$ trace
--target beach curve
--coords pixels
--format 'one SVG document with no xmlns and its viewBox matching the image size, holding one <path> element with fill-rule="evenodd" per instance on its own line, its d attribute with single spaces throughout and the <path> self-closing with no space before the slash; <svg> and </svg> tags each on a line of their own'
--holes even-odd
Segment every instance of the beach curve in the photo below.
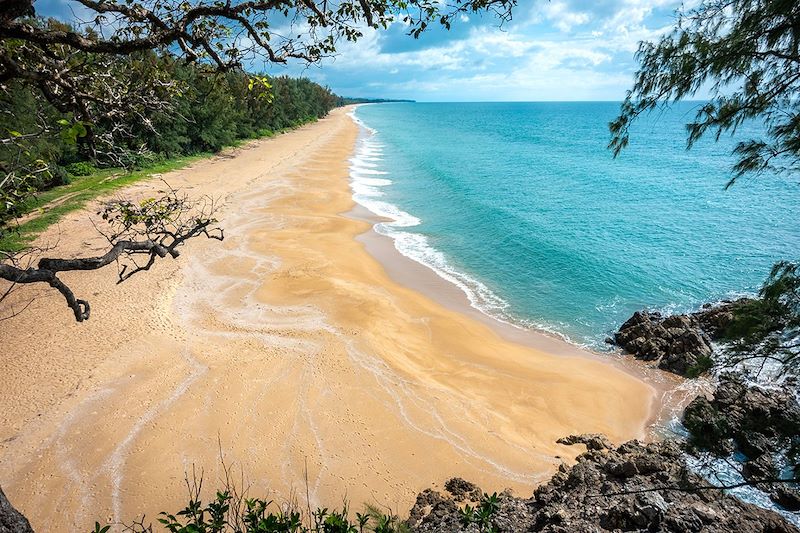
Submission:
<svg viewBox="0 0 800 533">
<path fill-rule="evenodd" d="M 204 470 L 208 488 L 221 480 L 220 454 L 243 470 L 252 492 L 281 501 L 295 492 L 303 500 L 307 481 L 311 504 L 338 505 L 345 496 L 357 507 L 365 501 L 405 512 L 419 491 L 457 475 L 487 487 L 528 492 L 580 450 L 555 444 L 556 439 L 571 433 L 603 432 L 617 442 L 644 436 L 655 393 L 649 385 L 594 357 L 564 357 L 510 342 L 485 325 L 393 280 L 360 240 L 372 224 L 347 215 L 354 207 L 347 171 L 359 129 L 341 108 L 316 124 L 165 176 L 170 185 L 187 188 L 190 194 L 213 194 L 225 198 L 220 220 L 229 235 L 225 242 L 191 242 L 178 262 L 162 262 L 150 272 L 115 287 L 113 271 L 83 273 L 70 278 L 77 290 L 93 296 L 94 317 L 86 324 L 74 324 L 58 298 L 45 292 L 24 315 L 0 324 L 7 352 L 20 355 L 2 362 L 2 456 L 0 478 L 4 489 L 39 530 L 68 531 L 107 519 L 118 520 L 176 510 L 184 503 L 183 479 L 193 465 Z M 59 249 L 76 253 L 101 246 L 83 212 L 62 222 Z M 158 184 L 155 180 L 130 188 L 129 194 L 143 196 Z"/>
</svg>

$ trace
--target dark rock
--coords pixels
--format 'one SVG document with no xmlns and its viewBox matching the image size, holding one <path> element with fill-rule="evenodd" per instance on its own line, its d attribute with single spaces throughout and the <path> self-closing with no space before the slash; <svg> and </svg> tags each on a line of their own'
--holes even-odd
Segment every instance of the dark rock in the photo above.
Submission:
<svg viewBox="0 0 800 533">
<path fill-rule="evenodd" d="M 458 514 L 458 507 L 452 499 L 443 497 L 440 493 L 429 489 L 427 489 L 418 495 L 416 501 L 409 514 L 407 524 L 413 528 L 417 528 L 421 531 L 457 531 L 460 525 L 460 520 Z"/>
<path fill-rule="evenodd" d="M 742 476 L 748 481 L 760 481 L 768 479 L 775 479 L 778 475 L 779 471 L 770 455 L 765 453 L 754 459 L 749 460 L 744 463 L 742 467 Z"/>
<path fill-rule="evenodd" d="M 800 511 L 800 490 L 797 488 L 785 485 L 781 485 L 774 488 L 770 495 L 771 499 L 776 503 L 785 509 L 792 512 L 796 512 Z"/>
<path fill-rule="evenodd" d="M 685 408 L 682 422 L 691 435 L 691 442 L 700 449 L 712 451 L 720 455 L 729 455 L 736 449 L 732 441 L 730 426 L 727 416 L 708 400 L 701 396 L 696 398 Z"/>
<path fill-rule="evenodd" d="M 730 455 L 732 442 L 752 461 L 766 454 L 776 455 L 787 449 L 800 446 L 800 407 L 794 394 L 789 390 L 776 388 L 770 389 L 746 385 L 741 376 L 734 374 L 720 375 L 720 382 L 711 400 L 699 396 L 685 408 L 683 422 L 691 436 L 691 441 L 696 447 L 723 455 Z"/>
<path fill-rule="evenodd" d="M 766 453 L 768 453 L 773 446 L 769 439 L 764 434 L 754 431 L 742 431 L 738 433 L 740 437 L 737 442 L 741 451 L 748 457 L 752 459 L 757 458 Z"/>
<path fill-rule="evenodd" d="M 34 533 L 28 520 L 13 507 L 0 487 L 0 533 Z"/>
<path fill-rule="evenodd" d="M 598 450 L 611 449 L 612 447 L 611 443 L 604 435 L 598 434 L 583 434 L 579 435 L 572 435 L 558 439 L 556 443 L 565 445 L 584 444 L 587 448 L 587 450 Z"/>
<path fill-rule="evenodd" d="M 795 395 L 788 387 L 767 389 L 755 386 L 748 386 L 740 376 L 735 374 L 727 374 L 720 377 L 720 383 L 711 399 L 699 397 L 692 401 L 684 411 L 684 425 L 690 433 L 690 443 L 696 447 L 727 457 L 737 448 L 748 457 L 742 466 L 741 473 L 747 481 L 756 483 L 757 488 L 769 494 L 771 499 L 783 508 L 793 511 L 800 510 L 800 492 L 796 487 L 783 483 L 757 483 L 761 481 L 778 478 L 780 473 L 774 458 L 800 446 L 800 406 Z"/>
<path fill-rule="evenodd" d="M 639 473 L 637 468 L 634 462 L 630 460 L 622 462 L 610 462 L 606 463 L 606 471 L 613 476 L 626 478 L 634 476 Z"/>
<path fill-rule="evenodd" d="M 474 484 L 460 478 L 452 478 L 445 483 L 445 488 L 453 497 L 454 501 L 461 502 L 466 500 L 471 501 L 477 501 L 481 499 L 483 495 L 481 489 Z"/>
<path fill-rule="evenodd" d="M 615 340 L 618 345 L 639 359 L 649 361 L 657 361 L 659 368 L 685 376 L 694 369 L 699 368 L 710 358 L 713 352 L 710 338 L 704 333 L 696 319 L 686 315 L 675 315 L 664 318 L 659 312 L 637 312 L 623 324 L 615 335 Z"/>
<path fill-rule="evenodd" d="M 750 533 L 800 533 L 798 529 L 784 521 L 780 515 L 741 501 L 719 490 L 696 489 L 707 482 L 688 469 L 683 460 L 683 448 L 674 441 L 646 444 L 631 441 L 618 447 L 595 447 L 580 455 L 572 468 L 562 465 L 549 482 L 537 488 L 531 498 L 516 498 L 506 493 L 501 495 L 498 510 L 491 516 L 492 525 L 499 531 L 516 532 L 520 531 L 558 533 L 624 531 L 680 532 L 701 531 L 705 533 L 739 532 Z M 426 491 L 411 510 L 415 520 L 408 520 L 412 530 L 421 533 L 476 532 L 480 529 L 474 524 L 465 527 L 460 521 L 458 505 L 446 506 Z M 572 436 L 561 441 L 585 444 L 597 436 Z M 420 500 L 430 512 L 419 517 Z M 692 490 L 660 490 L 666 487 L 682 486 Z"/>
<path fill-rule="evenodd" d="M 750 300 L 742 299 L 735 301 L 725 301 L 713 306 L 709 305 L 694 313 L 674 315 L 665 317 L 658 312 L 638 311 L 622 325 L 614 336 L 615 343 L 639 359 L 647 361 L 656 361 L 659 368 L 684 376 L 702 372 L 710 366 L 713 354 L 712 341 L 720 338 L 732 320 L 735 308 Z"/>
<path fill-rule="evenodd" d="M 751 298 L 742 298 L 732 301 L 726 300 L 714 305 L 704 305 L 701 310 L 691 314 L 700 324 L 702 328 L 712 339 L 716 340 L 720 338 L 731 323 L 735 309 L 740 306 L 753 301 Z"/>
</svg>

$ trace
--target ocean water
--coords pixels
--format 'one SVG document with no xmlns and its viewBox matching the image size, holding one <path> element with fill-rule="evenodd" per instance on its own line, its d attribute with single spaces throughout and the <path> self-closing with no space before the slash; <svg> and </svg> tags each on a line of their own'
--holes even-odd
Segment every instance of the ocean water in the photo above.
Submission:
<svg viewBox="0 0 800 533">
<path fill-rule="evenodd" d="M 426 265 L 464 290 L 473 306 L 497 318 L 521 326 L 556 332 L 575 343 L 603 351 L 603 340 L 637 309 L 648 308 L 678 312 L 694 309 L 704 303 L 756 291 L 776 260 L 800 258 L 800 233 L 795 216 L 800 206 L 799 179 L 766 175 L 742 181 L 726 191 L 735 139 L 704 140 L 687 153 L 684 124 L 693 117 L 697 104 L 687 102 L 645 118 L 632 131 L 631 146 L 616 160 L 606 148 L 609 138 L 607 123 L 617 115 L 618 103 L 397 103 L 359 106 L 354 115 L 365 127 L 352 163 L 352 182 L 355 200 L 391 221 L 376 225 L 376 230 L 393 238 L 398 251 Z M 757 124 L 739 129 L 741 139 L 759 130 Z"/>
</svg>

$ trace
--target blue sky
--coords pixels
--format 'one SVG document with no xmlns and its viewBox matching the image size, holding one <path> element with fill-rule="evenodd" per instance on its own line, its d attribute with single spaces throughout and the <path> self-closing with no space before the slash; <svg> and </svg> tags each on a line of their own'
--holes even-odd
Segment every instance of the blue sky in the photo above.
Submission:
<svg viewBox="0 0 800 533">
<path fill-rule="evenodd" d="M 275 74 L 303 75 L 329 87 L 339 95 L 362 97 L 407 98 L 423 101 L 508 101 L 621 100 L 632 81 L 636 66 L 634 55 L 640 40 L 653 40 L 671 28 L 675 20 L 675 11 L 682 3 L 678 0 L 521 0 L 512 20 L 500 28 L 497 21 L 489 16 L 462 16 L 449 32 L 439 28 L 432 29 L 416 40 L 406 34 L 406 27 L 398 21 L 387 30 L 367 31 L 358 43 L 342 43 L 335 57 L 327 58 L 318 65 L 308 66 L 296 63 L 283 67 L 271 67 L 268 72 Z M 39 14 L 70 18 L 70 0 L 38 0 L 35 5 Z"/>
<path fill-rule="evenodd" d="M 680 0 L 599 0 L 595 1 L 561 0 L 522 0 L 511 21 L 499 29 L 497 21 L 488 17 L 466 16 L 459 19 L 450 32 L 438 29 L 423 34 L 417 41 L 407 35 L 402 24 L 396 23 L 387 31 L 369 32 L 359 43 L 343 46 L 335 58 L 328 59 L 320 65 L 302 69 L 295 65 L 285 69 L 290 74 L 302 73 L 313 80 L 329 86 L 338 94 L 352 96 L 416 99 L 422 101 L 502 101 L 621 100 L 631 84 L 636 67 L 634 57 L 639 41 L 655 39 L 672 27 Z"/>
</svg>

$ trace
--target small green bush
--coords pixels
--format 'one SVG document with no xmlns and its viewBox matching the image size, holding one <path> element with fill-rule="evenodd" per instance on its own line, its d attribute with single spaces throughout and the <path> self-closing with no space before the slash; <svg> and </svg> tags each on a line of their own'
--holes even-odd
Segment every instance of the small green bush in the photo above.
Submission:
<svg viewBox="0 0 800 533">
<path fill-rule="evenodd" d="M 79 177 L 91 175 L 97 171 L 96 167 L 90 163 L 86 161 L 81 161 L 68 164 L 64 167 L 65 171 L 73 176 Z"/>
<path fill-rule="evenodd" d="M 477 506 L 473 507 L 468 504 L 462 509 L 460 509 L 460 520 L 463 526 L 467 527 L 472 524 L 477 524 L 481 533 L 495 533 L 499 530 L 492 522 L 492 518 L 499 508 L 500 502 L 497 492 L 490 495 L 484 495 Z"/>
<path fill-rule="evenodd" d="M 692 365 L 688 368 L 686 373 L 687 377 L 692 378 L 696 378 L 707 372 L 709 370 L 714 367 L 714 359 L 707 355 L 701 355 L 698 359 L 696 363 Z"/>
<path fill-rule="evenodd" d="M 280 506 L 271 501 L 245 497 L 229 483 L 226 489 L 218 491 L 210 503 L 204 505 L 200 499 L 202 482 L 189 485 L 189 502 L 184 509 L 174 514 L 162 512 L 157 520 L 161 527 L 145 523 L 144 518 L 130 525 L 118 524 L 117 530 L 111 525 L 102 525 L 97 521 L 90 533 L 155 533 L 162 530 L 171 533 L 409 533 L 407 526 L 397 517 L 370 506 L 363 513 L 355 513 L 355 517 L 351 519 L 346 502 L 341 511 L 318 508 L 306 515 L 294 504 Z"/>
</svg>

